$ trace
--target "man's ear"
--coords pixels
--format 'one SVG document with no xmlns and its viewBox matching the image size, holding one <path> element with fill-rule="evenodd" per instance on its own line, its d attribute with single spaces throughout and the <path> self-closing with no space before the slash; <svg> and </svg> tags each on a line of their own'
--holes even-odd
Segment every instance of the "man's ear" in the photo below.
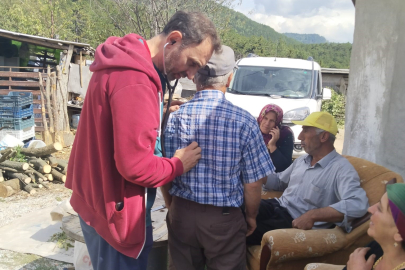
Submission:
<svg viewBox="0 0 405 270">
<path fill-rule="evenodd" d="M 226 87 L 229 87 L 233 77 L 233 71 L 228 78 L 227 82 Z"/>
<path fill-rule="evenodd" d="M 166 38 L 166 43 L 169 43 L 171 45 L 180 44 L 183 36 L 181 32 L 179 31 L 173 31 L 169 33 Z"/>
<path fill-rule="evenodd" d="M 322 143 L 328 141 L 329 139 L 330 133 L 328 132 L 322 132 L 321 136 L 320 138 Z"/>
</svg>

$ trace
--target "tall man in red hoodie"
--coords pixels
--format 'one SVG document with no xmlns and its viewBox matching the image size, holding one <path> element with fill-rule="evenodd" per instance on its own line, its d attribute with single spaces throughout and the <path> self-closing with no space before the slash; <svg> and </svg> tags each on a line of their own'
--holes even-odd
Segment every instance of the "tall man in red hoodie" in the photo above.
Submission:
<svg viewBox="0 0 405 270">
<path fill-rule="evenodd" d="M 122 38 L 111 37 L 97 48 L 94 62 L 90 69 L 94 72 L 89 85 L 69 163 L 66 187 L 73 190 L 71 205 L 79 215 L 84 236 L 90 255 L 95 270 L 106 269 L 146 269 L 147 257 L 153 242 L 150 212 L 156 193 L 156 188 L 170 182 L 196 165 L 201 156 L 201 150 L 195 141 L 187 147 L 176 151 L 173 158 L 162 158 L 159 151 L 160 143 L 163 91 L 165 81 L 187 76 L 190 80 L 201 66 L 205 66 L 214 51 L 220 50 L 220 42 L 213 24 L 207 17 L 200 13 L 179 12 L 173 16 L 165 27 L 162 33 L 149 40 L 145 40 L 137 34 L 130 34 Z"/>
</svg>

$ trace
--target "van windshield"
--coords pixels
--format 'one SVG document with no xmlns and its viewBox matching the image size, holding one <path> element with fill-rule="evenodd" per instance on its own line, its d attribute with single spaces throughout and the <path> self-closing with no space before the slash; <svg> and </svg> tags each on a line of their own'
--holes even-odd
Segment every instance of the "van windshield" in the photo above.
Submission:
<svg viewBox="0 0 405 270">
<path fill-rule="evenodd" d="M 273 67 L 239 66 L 237 70 L 235 71 L 233 79 L 230 86 L 227 91 L 231 93 L 250 95 L 254 95 L 277 96 L 287 98 L 309 98 L 311 95 L 311 82 L 312 70 L 296 69 Z M 314 70 L 314 89 L 316 89 L 317 75 L 318 71 Z"/>
</svg>

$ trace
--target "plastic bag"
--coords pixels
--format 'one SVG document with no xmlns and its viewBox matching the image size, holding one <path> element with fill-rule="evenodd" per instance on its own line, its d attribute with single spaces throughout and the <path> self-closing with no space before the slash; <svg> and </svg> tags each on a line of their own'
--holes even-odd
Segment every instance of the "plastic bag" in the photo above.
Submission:
<svg viewBox="0 0 405 270">
<path fill-rule="evenodd" d="M 84 243 L 77 241 L 75 241 L 74 252 L 74 258 L 73 262 L 75 269 L 76 270 L 93 270 L 93 268 L 87 248 L 87 247 Z"/>
<path fill-rule="evenodd" d="M 20 140 L 13 136 L 8 134 L 6 134 L 2 139 L 0 142 L 0 150 L 6 149 L 8 147 L 24 146 L 24 143 Z"/>
</svg>

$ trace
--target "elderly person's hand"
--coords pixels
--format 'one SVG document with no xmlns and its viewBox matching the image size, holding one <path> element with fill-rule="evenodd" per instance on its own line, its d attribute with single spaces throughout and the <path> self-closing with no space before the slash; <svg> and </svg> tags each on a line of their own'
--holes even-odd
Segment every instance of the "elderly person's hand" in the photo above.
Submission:
<svg viewBox="0 0 405 270">
<path fill-rule="evenodd" d="M 246 217 L 247 227 L 247 231 L 246 236 L 250 236 L 255 230 L 257 227 L 256 218 Z"/>
<path fill-rule="evenodd" d="M 374 254 L 369 257 L 367 261 L 365 260 L 365 256 L 368 251 L 371 248 L 357 248 L 350 256 L 347 265 L 347 269 L 350 270 L 371 270 L 373 266 L 375 259 L 376 256 Z"/>
<path fill-rule="evenodd" d="M 184 104 L 184 102 L 176 100 L 175 100 L 173 101 L 172 101 L 170 105 L 172 105 L 169 108 L 169 113 L 171 113 L 177 111 L 180 107 L 180 105 Z M 167 104 L 166 104 L 163 109 L 163 113 L 166 113 L 167 108 Z"/>
<path fill-rule="evenodd" d="M 311 215 L 311 211 L 309 211 L 297 218 L 292 221 L 292 227 L 295 228 L 305 230 L 311 230 L 314 225 L 314 221 Z"/>
<path fill-rule="evenodd" d="M 173 106 L 178 105 L 179 106 L 185 103 L 185 102 L 178 100 L 173 100 L 170 105 Z"/>
<path fill-rule="evenodd" d="M 169 112 L 171 113 L 176 111 L 181 107 L 178 105 L 174 105 L 169 107 Z"/>
</svg>

